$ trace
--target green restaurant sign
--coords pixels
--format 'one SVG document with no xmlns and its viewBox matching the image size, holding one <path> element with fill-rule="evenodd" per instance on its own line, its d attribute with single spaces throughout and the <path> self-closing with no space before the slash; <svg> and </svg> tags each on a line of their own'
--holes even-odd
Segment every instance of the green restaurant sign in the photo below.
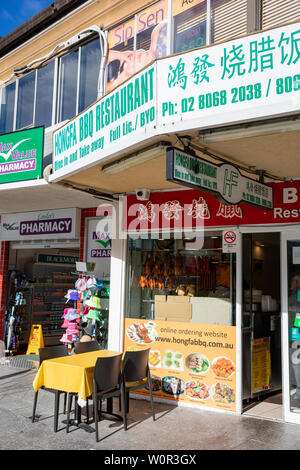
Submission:
<svg viewBox="0 0 300 470">
<path fill-rule="evenodd" d="M 42 167 L 44 140 L 44 127 L 34 128 L 2 135 L 0 135 L 0 183 L 7 183 L 30 180 L 37 179 L 42 177 Z"/>
<path fill-rule="evenodd" d="M 188 154 L 172 147 L 167 150 L 167 164 L 166 179 L 181 185 L 208 192 L 217 193 L 226 202 L 233 205 L 243 203 L 269 210 L 273 209 L 273 192 L 272 188 L 242 175 L 236 167 L 227 163 L 221 165 L 217 165 L 193 155 Z"/>
</svg>

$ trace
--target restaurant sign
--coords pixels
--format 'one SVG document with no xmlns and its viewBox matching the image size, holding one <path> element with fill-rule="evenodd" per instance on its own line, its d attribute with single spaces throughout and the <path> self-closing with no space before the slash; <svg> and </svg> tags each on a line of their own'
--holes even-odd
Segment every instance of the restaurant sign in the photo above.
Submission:
<svg viewBox="0 0 300 470">
<path fill-rule="evenodd" d="M 2 135 L 0 137 L 0 183 L 8 183 L 29 180 L 37 179 L 42 177 L 42 164 L 43 156 L 44 134 L 44 127 L 34 128 Z"/>
<path fill-rule="evenodd" d="M 242 175 L 236 167 L 230 164 L 217 165 L 193 155 L 188 154 L 172 147 L 167 150 L 167 159 L 166 180 L 185 186 L 218 194 L 226 203 L 235 204 L 243 203 L 266 209 L 273 209 L 273 191 L 271 187 L 246 177 Z"/>
<path fill-rule="evenodd" d="M 273 189 L 274 203 L 273 209 L 268 211 L 266 207 L 257 207 L 243 203 L 239 204 L 228 204 L 218 200 L 214 194 L 194 189 L 180 191 L 152 192 L 149 201 L 139 201 L 135 195 L 129 195 L 124 198 L 123 211 L 123 230 L 131 233 L 150 230 L 157 231 L 166 227 L 180 229 L 227 226 L 278 224 L 300 224 L 300 180 L 279 183 L 271 183 L 267 186 Z"/>
<path fill-rule="evenodd" d="M 77 209 L 73 208 L 69 209 L 53 210 L 12 214 L 4 214 L 1 218 L 1 239 L 7 241 L 12 240 L 49 239 L 58 239 L 75 238 L 79 236 L 78 229 L 78 224 Z"/>
<path fill-rule="evenodd" d="M 111 92 L 53 133 L 53 173 L 50 177 L 50 181 L 56 181 L 64 177 L 108 160 L 117 155 L 120 159 L 123 152 L 131 152 L 158 136 L 180 132 L 206 129 L 293 114 L 299 112 L 300 75 L 299 71 L 300 55 L 299 49 L 300 33 L 300 23 L 298 22 L 207 47 L 200 48 L 158 59 Z"/>
</svg>

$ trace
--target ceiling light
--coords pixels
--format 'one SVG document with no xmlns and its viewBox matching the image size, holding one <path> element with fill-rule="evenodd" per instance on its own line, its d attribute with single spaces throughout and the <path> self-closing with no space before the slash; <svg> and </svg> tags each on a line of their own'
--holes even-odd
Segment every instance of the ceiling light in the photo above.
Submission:
<svg viewBox="0 0 300 470">
<path fill-rule="evenodd" d="M 251 137 L 261 136 L 271 134 L 276 134 L 288 132 L 296 131 L 300 130 L 300 118 L 295 120 L 284 121 L 273 123 L 269 123 L 254 125 L 250 125 L 237 128 L 228 128 L 225 130 L 219 130 L 208 132 L 202 131 L 198 134 L 203 143 L 207 144 L 212 143 L 222 142 Z"/>
<path fill-rule="evenodd" d="M 145 149 L 123 158 L 117 161 L 103 166 L 101 171 L 106 174 L 111 175 L 116 174 L 129 169 L 133 167 L 149 161 L 163 155 L 161 154 L 167 150 L 165 149 L 171 145 L 168 143 L 162 143 L 156 146 L 148 147 Z"/>
</svg>

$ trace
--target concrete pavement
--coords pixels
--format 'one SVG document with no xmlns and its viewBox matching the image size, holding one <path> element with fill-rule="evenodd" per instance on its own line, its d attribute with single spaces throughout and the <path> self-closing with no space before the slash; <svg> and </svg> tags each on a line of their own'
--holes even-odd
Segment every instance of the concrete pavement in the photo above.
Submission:
<svg viewBox="0 0 300 470">
<path fill-rule="evenodd" d="M 95 443 L 95 433 L 90 434 L 79 428 L 71 427 L 71 431 L 68 435 L 62 421 L 66 418 L 62 411 L 64 401 L 61 397 L 61 410 L 59 418 L 59 432 L 53 433 L 53 424 L 54 396 L 50 393 L 40 390 L 37 408 L 39 419 L 35 424 L 31 422 L 33 399 L 34 394 L 32 384 L 36 371 L 19 372 L 12 367 L 0 366 L 0 450 L 144 450 L 300 450 L 300 426 L 246 416 L 239 416 L 200 409 L 198 410 L 157 403 L 155 407 L 157 419 L 154 423 L 151 417 L 150 403 L 142 400 L 130 400 L 129 429 L 125 432 L 121 423 L 103 419 L 99 426 L 101 442 Z"/>
</svg>

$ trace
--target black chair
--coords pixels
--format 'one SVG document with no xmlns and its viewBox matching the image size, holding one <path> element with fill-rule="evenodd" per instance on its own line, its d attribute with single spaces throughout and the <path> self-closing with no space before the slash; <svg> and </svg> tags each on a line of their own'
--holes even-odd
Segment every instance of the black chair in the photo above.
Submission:
<svg viewBox="0 0 300 470">
<path fill-rule="evenodd" d="M 68 351 L 67 346 L 63 345 L 56 346 L 51 346 L 39 349 L 39 368 L 45 359 L 46 360 L 61 357 L 68 356 Z M 54 432 L 57 432 L 58 428 L 59 403 L 60 396 L 63 392 L 64 396 L 64 414 L 66 411 L 66 405 L 67 393 L 58 390 L 46 388 L 45 386 L 40 387 L 44 390 L 55 394 L 54 415 Z M 35 418 L 36 409 L 38 396 L 38 392 L 39 391 L 35 392 L 32 418 L 32 422 L 34 422 Z"/>
<path fill-rule="evenodd" d="M 98 342 L 96 340 L 92 340 L 94 341 L 82 342 L 78 341 L 74 343 L 75 349 L 75 354 L 77 354 L 95 351 L 100 350 L 100 346 Z"/>
<path fill-rule="evenodd" d="M 123 411 L 124 421 L 124 429 L 127 430 L 127 417 L 126 415 L 129 411 L 129 392 L 139 389 L 148 387 L 149 389 L 153 421 L 155 421 L 155 416 L 152 392 L 152 382 L 148 362 L 150 349 L 144 349 L 146 350 L 134 351 L 127 351 L 124 356 L 122 367 L 122 378 L 124 393 L 124 397 L 125 403 L 123 408 L 126 412 Z"/>
<path fill-rule="evenodd" d="M 114 397 L 121 397 L 123 406 L 122 407 L 123 411 L 125 408 L 125 399 L 122 386 L 121 373 L 121 366 L 122 354 L 117 354 L 119 355 L 98 358 L 95 365 L 93 379 L 93 394 L 88 398 L 93 400 L 93 406 L 95 423 L 96 437 L 96 443 L 99 439 L 98 424 L 101 418 L 102 412 L 102 400 L 107 399 L 111 399 Z M 70 414 L 71 408 L 70 401 L 69 399 L 67 413 L 67 432 L 69 432 Z M 113 412 L 108 414 L 113 415 Z"/>
<path fill-rule="evenodd" d="M 100 346 L 98 342 L 96 340 L 92 340 L 94 341 L 82 342 L 78 341 L 74 343 L 74 350 L 75 354 L 79 354 L 89 352 L 100 350 Z M 68 409 L 70 409 L 72 405 L 72 397 L 75 396 L 75 401 L 77 398 L 77 394 L 72 393 L 68 393 Z M 89 407 L 88 400 L 87 398 L 86 413 L 87 422 L 89 422 Z M 69 429 L 67 425 L 67 432 L 69 432 Z"/>
</svg>

